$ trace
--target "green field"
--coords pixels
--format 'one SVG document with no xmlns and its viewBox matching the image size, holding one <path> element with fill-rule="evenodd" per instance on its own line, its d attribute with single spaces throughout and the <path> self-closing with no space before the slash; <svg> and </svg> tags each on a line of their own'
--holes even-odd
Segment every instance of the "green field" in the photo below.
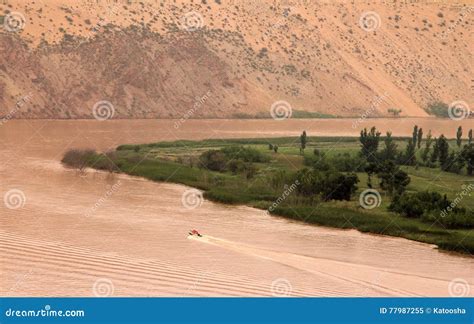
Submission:
<svg viewBox="0 0 474 324">
<path fill-rule="evenodd" d="M 326 157 L 337 159 L 340 154 L 346 153 L 352 156 L 357 156 L 360 150 L 359 138 L 309 137 L 304 155 L 300 154 L 299 138 L 277 138 L 187 141 L 164 142 L 140 145 L 121 145 L 116 151 L 105 154 L 89 153 L 85 166 L 127 173 L 156 181 L 179 183 L 202 189 L 206 198 L 218 202 L 230 204 L 243 204 L 266 210 L 281 197 L 286 187 L 281 183 L 274 183 L 278 174 L 284 174 L 284 184 L 291 185 L 292 176 L 299 170 L 305 167 L 304 157 L 312 157 L 314 148 L 325 153 Z M 359 170 L 357 189 L 349 201 L 323 201 L 315 197 L 302 197 L 292 192 L 270 212 L 276 216 L 289 218 L 312 224 L 349 229 L 354 228 L 364 232 L 396 236 L 437 245 L 442 249 L 466 253 L 474 253 L 474 230 L 467 228 L 448 229 L 440 224 L 402 216 L 387 209 L 391 199 L 378 185 L 377 181 L 373 181 L 373 189 L 380 191 L 382 200 L 381 205 L 373 209 L 363 209 L 359 203 L 359 194 L 367 188 L 367 174 Z M 454 200 L 465 185 L 473 182 L 473 178 L 462 174 L 447 173 L 434 168 L 407 166 L 401 168 L 409 174 L 411 181 L 406 190 L 412 192 L 427 190 L 446 194 L 449 199 Z M 267 158 L 265 162 L 252 163 L 253 169 L 251 178 L 239 172 L 221 171 L 211 171 L 199 166 L 199 158 L 203 152 L 236 146 L 254 149 Z M 472 210 L 474 206 L 474 201 L 468 196 L 459 202 L 459 206 Z M 395 138 L 398 148 L 403 151 L 407 139 Z M 278 153 L 269 150 L 269 144 L 278 145 Z M 450 141 L 450 146 L 455 147 L 454 141 Z"/>
</svg>

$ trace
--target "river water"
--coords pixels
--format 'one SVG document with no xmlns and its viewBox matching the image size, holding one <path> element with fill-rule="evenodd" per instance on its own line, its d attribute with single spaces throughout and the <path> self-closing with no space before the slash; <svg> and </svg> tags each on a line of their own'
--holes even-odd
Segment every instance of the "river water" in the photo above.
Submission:
<svg viewBox="0 0 474 324">
<path fill-rule="evenodd" d="M 377 125 L 382 130 L 392 129 L 395 135 L 410 135 L 414 124 L 433 130 L 434 136 L 442 132 L 450 135 L 460 123 L 468 128 L 468 122 L 457 123 L 428 119 L 370 120 L 354 126 L 354 120 L 292 120 L 283 122 L 264 120 L 239 121 L 227 120 L 187 120 L 176 128 L 173 120 L 149 121 L 9 121 L 0 127 L 0 198 L 7 200 L 0 203 L 0 294 L 10 296 L 268 296 L 276 295 L 301 296 L 425 296 L 474 295 L 474 258 L 440 252 L 432 246 L 403 239 L 365 234 L 352 230 L 341 230 L 312 226 L 267 215 L 262 211 L 243 206 L 227 206 L 205 201 L 200 207 L 190 210 L 184 208 L 181 199 L 187 187 L 181 185 L 152 182 L 123 175 L 111 175 L 90 170 L 85 173 L 65 169 L 59 161 L 68 148 L 89 148 L 107 150 L 124 143 L 142 143 L 162 140 L 297 135 L 305 128 L 310 135 L 357 135 L 361 126 Z M 190 228 L 196 228 L 206 234 L 203 238 L 188 238 L 187 233 Z"/>
</svg>

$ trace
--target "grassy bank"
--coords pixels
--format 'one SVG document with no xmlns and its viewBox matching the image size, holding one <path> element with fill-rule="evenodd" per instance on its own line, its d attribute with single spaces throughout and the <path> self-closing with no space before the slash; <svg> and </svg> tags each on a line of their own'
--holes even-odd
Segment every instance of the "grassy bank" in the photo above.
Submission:
<svg viewBox="0 0 474 324">
<path fill-rule="evenodd" d="M 373 188 L 380 191 L 382 200 L 380 206 L 373 209 L 363 209 L 359 202 L 359 194 L 367 189 L 367 174 L 354 167 L 354 171 L 359 179 L 356 190 L 349 201 L 328 201 L 315 197 L 303 197 L 295 191 L 288 192 L 297 171 L 303 169 L 305 157 L 312 157 L 314 148 L 337 160 L 343 154 L 356 157 L 361 147 L 357 138 L 309 138 L 304 154 L 300 153 L 298 138 L 284 138 L 214 140 L 164 142 L 140 145 L 122 145 L 115 151 L 102 154 L 91 152 L 69 152 L 62 161 L 66 164 L 78 168 L 90 167 L 138 176 L 154 181 L 162 181 L 183 184 L 201 189 L 208 200 L 229 204 L 243 204 L 262 209 L 271 209 L 271 214 L 312 224 L 348 229 L 356 229 L 363 232 L 395 236 L 437 245 L 441 249 L 474 254 L 474 230 L 467 228 L 448 229 L 435 222 L 426 222 L 419 219 L 410 218 L 388 211 L 391 197 L 375 184 Z M 447 195 L 452 200 L 457 196 L 462 185 L 468 183 L 473 179 L 466 176 L 444 172 L 433 172 L 430 168 L 405 166 L 402 168 L 411 176 L 411 181 L 406 190 L 410 192 L 431 189 Z M 216 171 L 203 168 L 199 162 L 205 152 L 237 147 L 245 147 L 251 155 L 252 163 L 243 162 L 232 168 Z M 460 206 L 470 209 L 474 208 L 474 202 L 468 198 L 460 201 Z M 405 144 L 404 139 L 394 139 L 402 150 Z M 278 147 L 277 152 L 269 149 L 269 145 Z"/>
</svg>

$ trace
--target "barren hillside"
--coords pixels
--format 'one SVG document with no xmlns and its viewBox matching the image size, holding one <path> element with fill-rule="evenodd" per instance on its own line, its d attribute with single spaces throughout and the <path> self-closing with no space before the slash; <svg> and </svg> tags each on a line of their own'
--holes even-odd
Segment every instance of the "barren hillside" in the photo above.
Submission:
<svg viewBox="0 0 474 324">
<path fill-rule="evenodd" d="M 0 34 L 0 115 L 15 118 L 93 118 L 93 107 L 97 102 L 108 101 L 114 106 L 114 118 L 139 118 L 270 117 L 271 104 L 284 100 L 291 106 L 294 117 L 310 111 L 313 116 L 387 116 L 389 108 L 400 109 L 403 116 L 426 116 L 424 109 L 428 103 L 436 101 L 451 102 L 461 100 L 473 106 L 474 77 L 473 73 L 474 3 L 465 1 L 414 3 L 410 1 L 326 1 L 292 0 L 280 1 L 196 0 L 180 1 L 28 0 L 0 1 L 0 21 L 3 25 Z"/>
</svg>

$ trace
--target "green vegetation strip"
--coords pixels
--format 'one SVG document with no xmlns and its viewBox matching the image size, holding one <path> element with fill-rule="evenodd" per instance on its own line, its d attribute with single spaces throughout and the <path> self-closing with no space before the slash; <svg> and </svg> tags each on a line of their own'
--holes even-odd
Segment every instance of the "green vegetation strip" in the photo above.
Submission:
<svg viewBox="0 0 474 324">
<path fill-rule="evenodd" d="M 363 209 L 359 203 L 359 195 L 368 188 L 368 175 L 364 168 L 355 164 L 368 162 L 362 157 L 359 138 L 306 137 L 303 151 L 300 138 L 285 137 L 279 138 L 213 140 L 164 142 L 140 145 L 121 145 L 116 151 L 100 154 L 93 151 L 68 151 L 63 159 L 63 164 L 80 169 L 88 167 L 139 176 L 154 181 L 178 183 L 204 190 L 204 197 L 213 201 L 229 204 L 242 204 L 269 211 L 274 215 L 307 223 L 345 229 L 356 229 L 362 232 L 395 236 L 437 245 L 441 249 L 474 254 L 474 231 L 471 225 L 448 227 L 427 218 L 406 217 L 403 213 L 393 212 L 394 197 L 372 179 L 371 187 L 381 193 L 381 205 L 372 209 Z M 472 177 L 442 171 L 432 172 L 432 167 L 405 165 L 400 169 L 412 179 L 403 185 L 404 194 L 396 198 L 415 199 L 418 193 L 432 190 L 453 200 L 458 196 L 462 186 L 472 185 Z M 350 197 L 335 197 L 319 186 L 327 187 L 333 185 L 330 181 L 348 181 L 345 191 Z M 471 211 L 474 205 L 469 197 L 458 202 L 459 207 Z M 407 149 L 407 139 L 393 137 L 393 142 L 398 148 Z M 307 176 L 316 178 L 308 184 Z M 422 149 L 415 154 L 421 159 Z M 403 200 L 396 207 L 403 208 Z M 330 168 L 323 172 L 317 168 Z M 456 141 L 448 141 L 453 147 Z M 298 179 L 304 182 L 295 185 Z M 353 184 L 354 176 L 359 180 Z"/>
</svg>

